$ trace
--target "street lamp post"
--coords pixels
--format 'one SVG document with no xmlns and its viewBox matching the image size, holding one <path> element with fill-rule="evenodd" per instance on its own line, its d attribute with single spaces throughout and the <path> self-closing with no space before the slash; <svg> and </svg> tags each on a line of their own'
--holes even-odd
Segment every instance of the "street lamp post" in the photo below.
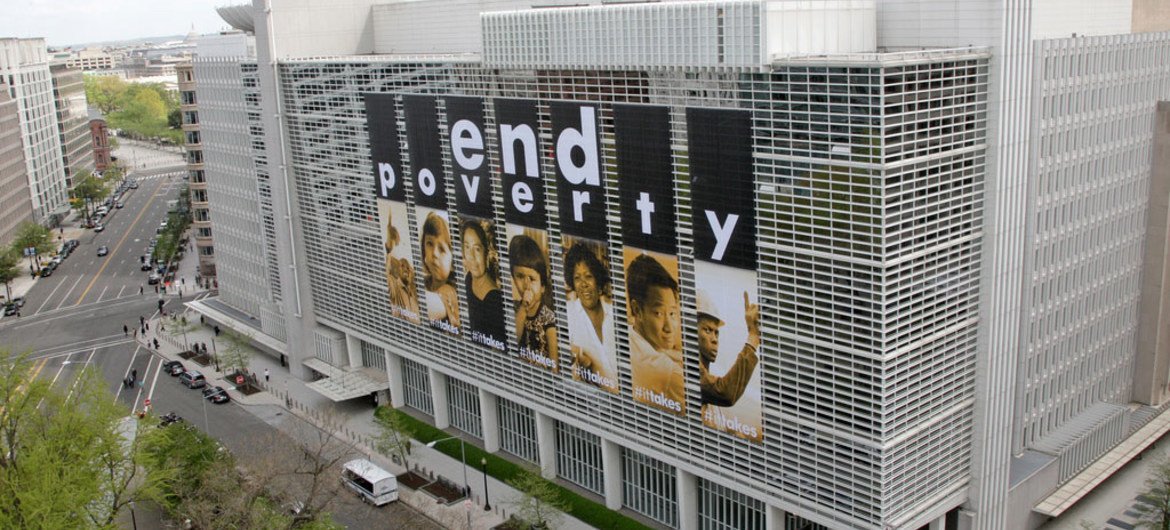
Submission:
<svg viewBox="0 0 1170 530">
<path fill-rule="evenodd" d="M 463 470 L 463 474 L 465 489 L 465 494 L 470 495 L 470 488 L 468 480 L 467 471 L 465 452 L 465 441 L 460 437 L 453 436 L 432 441 L 427 443 L 425 447 L 432 448 L 437 444 L 441 442 L 454 439 L 458 439 L 461 444 L 461 459 Z M 471 517 L 470 510 L 467 510 L 467 526 L 469 530 L 471 527 Z"/>
<path fill-rule="evenodd" d="M 488 489 L 487 472 L 487 462 L 486 458 L 481 458 L 481 469 L 483 476 L 485 495 L 485 500 L 484 511 L 490 511 L 491 509 Z"/>
<path fill-rule="evenodd" d="M 132 519 L 133 530 L 137 530 L 136 517 L 134 509 L 134 502 L 130 500 L 129 505 L 130 511 Z"/>
</svg>

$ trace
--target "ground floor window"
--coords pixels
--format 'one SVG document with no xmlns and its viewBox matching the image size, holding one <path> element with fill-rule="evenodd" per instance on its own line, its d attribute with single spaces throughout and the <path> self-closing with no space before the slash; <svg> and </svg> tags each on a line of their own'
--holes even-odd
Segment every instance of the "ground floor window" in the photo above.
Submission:
<svg viewBox="0 0 1170 530">
<path fill-rule="evenodd" d="M 698 516 L 701 530 L 763 530 L 765 526 L 766 508 L 763 502 L 727 487 L 700 478 L 698 479 L 699 497 Z"/>
<path fill-rule="evenodd" d="M 482 439 L 482 422 L 479 396 L 477 388 L 469 383 L 453 378 L 447 377 L 448 413 L 453 426 L 477 438 Z"/>
<path fill-rule="evenodd" d="M 420 363 L 415 362 L 402 357 L 403 377 L 403 392 L 406 405 L 433 416 L 433 403 L 429 385 L 428 368 Z"/>
<path fill-rule="evenodd" d="M 599 437 L 582 429 L 557 421 L 556 426 L 557 450 L 557 472 L 560 477 L 598 495 L 604 495 L 604 483 L 603 462 L 601 452 L 601 441 Z"/>
<path fill-rule="evenodd" d="M 532 410 L 502 397 L 497 397 L 497 404 L 501 449 L 529 462 L 539 465 L 539 446 L 535 415 Z"/>
<path fill-rule="evenodd" d="M 622 448 L 623 505 L 632 510 L 670 527 L 676 527 L 678 523 L 678 508 L 677 504 L 678 492 L 677 474 L 674 467 L 627 448 Z"/>
</svg>

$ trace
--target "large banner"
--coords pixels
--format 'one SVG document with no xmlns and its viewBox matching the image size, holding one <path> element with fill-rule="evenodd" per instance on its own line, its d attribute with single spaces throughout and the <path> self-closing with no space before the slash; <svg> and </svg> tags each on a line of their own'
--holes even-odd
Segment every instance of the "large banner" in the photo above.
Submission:
<svg viewBox="0 0 1170 530">
<path fill-rule="evenodd" d="M 505 206 L 506 232 L 513 289 L 512 295 L 515 326 L 512 336 L 522 360 L 559 373 L 557 322 L 550 278 L 549 245 L 544 192 L 539 159 L 541 152 L 537 127 L 538 122 L 535 101 L 498 99 L 494 103 L 497 122 Z"/>
<path fill-rule="evenodd" d="M 691 108 L 686 111 L 694 228 L 697 327 L 701 416 L 706 426 L 757 442 L 763 438 L 758 351 L 760 341 L 757 284 L 757 260 L 753 168 L 751 145 L 751 117 L 749 111 Z"/>
<path fill-rule="evenodd" d="M 367 94 L 365 98 L 375 190 L 383 243 L 386 252 L 385 273 L 392 316 L 419 324 L 419 302 L 410 252 L 408 219 L 405 188 L 401 175 L 402 162 L 399 150 L 399 138 L 396 121 L 394 97 L 389 94 Z"/>
<path fill-rule="evenodd" d="M 686 399 L 684 387 L 675 209 L 672 177 L 669 114 L 668 108 L 656 106 L 614 105 L 614 116 L 618 172 L 622 212 L 623 237 L 626 245 L 623 251 L 627 299 L 627 318 L 629 323 L 631 390 L 636 401 L 680 415 L 686 414 Z"/>
<path fill-rule="evenodd" d="M 416 234 L 420 250 L 425 294 L 424 307 L 429 325 L 452 334 L 460 334 L 461 319 L 454 265 L 454 253 L 449 216 L 447 212 L 446 183 L 439 133 L 436 100 L 433 96 L 408 95 L 403 98 L 411 172 L 415 180 L 413 188 L 417 220 Z"/>
<path fill-rule="evenodd" d="M 555 145 L 555 168 L 564 265 L 563 283 L 566 290 L 566 315 L 568 327 L 573 379 L 615 393 L 619 391 L 618 375 L 614 339 L 612 287 L 608 270 L 609 256 L 606 216 L 606 201 L 601 168 L 598 128 L 598 110 L 595 105 L 570 102 L 550 102 L 550 113 Z"/>
<path fill-rule="evenodd" d="M 482 98 L 447 96 L 445 100 L 452 160 L 455 173 L 456 206 L 461 218 L 459 229 L 463 264 L 465 273 L 462 286 L 468 306 L 467 324 L 470 340 L 498 350 L 506 349 L 505 317 L 499 266 L 499 252 L 496 246 L 496 230 L 491 192 L 492 188 L 484 133 L 484 111 Z"/>
<path fill-rule="evenodd" d="M 617 181 L 616 204 L 608 204 L 599 104 L 551 100 L 543 129 L 536 100 L 450 96 L 402 96 L 404 131 L 397 130 L 393 97 L 373 94 L 366 98 L 380 224 L 384 227 L 387 284 L 394 316 L 429 326 L 501 351 L 511 345 L 521 361 L 559 374 L 558 320 L 565 318 L 572 380 L 682 417 L 688 413 L 684 366 L 698 367 L 697 412 L 705 426 L 752 442 L 763 440 L 759 358 L 760 338 L 751 112 L 737 109 L 686 109 L 685 160 L 676 172 L 670 107 L 616 103 L 612 106 L 614 163 L 609 181 Z M 681 283 L 675 178 L 689 179 L 694 257 L 696 344 L 683 346 Z M 628 395 L 621 382 L 622 367 L 616 347 L 614 294 L 624 287 L 628 342 Z M 399 133 L 407 140 L 415 217 L 408 216 Z M 560 246 L 552 245 L 545 191 L 555 194 Z M 618 208 L 624 247 L 612 246 L 608 234 L 610 206 Z M 495 185 L 502 194 L 504 217 L 496 220 L 492 192 Z M 560 314 L 553 298 L 558 284 L 565 289 L 566 306 Z M 503 294 L 501 273 L 511 275 L 511 305 Z M 563 258 L 563 272 L 553 279 L 550 257 Z M 412 261 L 409 249 L 412 235 L 422 253 Z M 461 279 L 456 272 L 456 239 L 463 269 Z M 494 116 L 494 131 L 486 130 L 488 109 Z M 454 191 L 454 210 L 449 205 L 447 185 Z M 443 138 L 449 139 L 449 157 L 443 153 Z M 468 302 L 461 315 L 460 292 Z M 490 160 L 499 162 L 498 174 L 492 171 Z M 515 317 L 509 329 L 505 310 Z M 501 258 L 510 265 L 501 272 Z"/>
</svg>

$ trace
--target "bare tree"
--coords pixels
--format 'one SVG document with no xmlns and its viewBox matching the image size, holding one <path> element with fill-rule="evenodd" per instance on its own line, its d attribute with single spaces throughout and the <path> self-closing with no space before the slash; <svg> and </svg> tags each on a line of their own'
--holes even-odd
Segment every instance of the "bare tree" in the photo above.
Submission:
<svg viewBox="0 0 1170 530">
<path fill-rule="evenodd" d="M 525 524 L 527 528 L 540 529 L 557 528 L 564 514 L 570 507 L 568 503 L 560 498 L 557 488 L 534 472 L 530 470 L 526 470 L 509 480 L 508 484 L 517 490 L 521 497 L 513 503 L 514 516 Z"/>
<path fill-rule="evenodd" d="M 399 463 L 409 470 L 409 458 L 412 447 L 412 433 L 407 423 L 402 420 L 401 413 L 388 406 L 383 406 L 376 412 L 374 424 L 377 430 L 373 443 L 375 449 L 381 453 L 394 456 L 398 459 Z"/>
<path fill-rule="evenodd" d="M 1170 458 L 1164 457 L 1154 465 L 1150 471 L 1145 483 L 1146 488 L 1141 495 L 1147 502 L 1137 504 L 1134 509 L 1139 513 L 1138 526 L 1154 530 L 1170 530 Z"/>
<path fill-rule="evenodd" d="M 332 511 L 343 488 L 339 480 L 341 464 L 357 454 L 353 446 L 337 437 L 304 422 L 296 421 L 287 433 L 278 433 L 271 436 L 269 440 L 260 440 L 255 444 L 257 456 L 245 465 L 254 479 L 267 485 L 272 498 L 280 500 L 291 514 L 292 526 L 299 526 L 316 520 L 321 515 Z"/>
</svg>

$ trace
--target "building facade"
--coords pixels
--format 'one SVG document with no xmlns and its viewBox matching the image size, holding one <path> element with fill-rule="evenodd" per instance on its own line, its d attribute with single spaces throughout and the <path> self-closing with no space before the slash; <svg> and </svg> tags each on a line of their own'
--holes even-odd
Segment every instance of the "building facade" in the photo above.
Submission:
<svg viewBox="0 0 1170 530">
<path fill-rule="evenodd" d="M 0 204 L 6 205 L 0 212 L 0 245 L 7 247 L 14 240 L 17 227 L 23 222 L 33 220 L 33 210 L 28 185 L 27 167 L 24 159 L 23 144 L 21 140 L 18 108 L 4 79 L 0 79 Z"/>
<path fill-rule="evenodd" d="M 62 163 L 65 169 L 66 186 L 71 190 L 76 183 L 76 177 L 80 171 L 94 171 L 94 151 L 90 134 L 88 108 L 82 70 L 67 67 L 64 63 L 50 65 L 60 142 L 62 149 Z"/>
<path fill-rule="evenodd" d="M 6 78 L 10 97 L 16 101 L 28 183 L 35 221 L 51 224 L 54 215 L 67 213 L 68 208 L 67 197 L 68 191 L 51 74 L 47 58 L 47 50 L 43 39 L 10 39 L 0 39 L 0 74 Z"/>
<path fill-rule="evenodd" d="M 95 171 L 104 172 L 112 163 L 109 139 L 109 134 L 107 122 L 101 112 L 95 108 L 88 108 L 90 140 L 93 154 L 94 164 Z"/>
<path fill-rule="evenodd" d="M 191 227 L 199 263 L 198 274 L 202 277 L 210 278 L 215 276 L 215 259 L 211 219 L 209 214 L 207 182 L 196 91 L 196 81 L 194 69 L 191 63 L 184 63 L 177 68 L 177 73 L 185 154 L 188 176 L 190 204 L 193 219 Z"/>
<path fill-rule="evenodd" d="M 1025 2 L 852 1 L 813 5 L 781 1 L 686 2 L 531 9 L 517 2 L 353 2 L 326 10 L 307 2 L 225 8 L 225 19 L 257 36 L 257 61 L 195 63 L 217 80 L 221 107 L 243 103 L 248 126 L 225 113 L 203 135 L 224 134 L 224 186 L 261 216 L 218 221 L 216 179 L 210 177 L 216 230 L 259 234 L 248 255 L 220 256 L 217 267 L 252 271 L 221 283 L 222 302 L 260 321 L 281 322 L 281 340 L 295 375 L 332 378 L 355 395 L 315 387 L 336 400 L 387 387 L 392 403 L 521 461 L 647 523 L 680 528 L 1033 528 L 1062 513 L 1086 493 L 1075 485 L 1106 477 L 1125 462 L 1113 454 L 1147 446 L 1170 429 L 1163 388 L 1170 377 L 1165 328 L 1160 292 L 1168 255 L 1151 234 L 1165 234 L 1169 172 L 1157 163 L 1156 103 L 1170 98 L 1170 27 L 1147 2 L 1077 2 L 1075 8 Z M 369 14 L 372 31 L 356 31 L 346 11 Z M 254 173 L 232 172 L 233 157 L 252 157 Z M 226 153 L 246 129 L 250 153 Z M 359 377 L 369 370 L 385 372 L 386 383 Z M 592 325 L 581 317 L 600 298 Z M 312 40 L 298 33 L 314 20 Z"/>
</svg>

